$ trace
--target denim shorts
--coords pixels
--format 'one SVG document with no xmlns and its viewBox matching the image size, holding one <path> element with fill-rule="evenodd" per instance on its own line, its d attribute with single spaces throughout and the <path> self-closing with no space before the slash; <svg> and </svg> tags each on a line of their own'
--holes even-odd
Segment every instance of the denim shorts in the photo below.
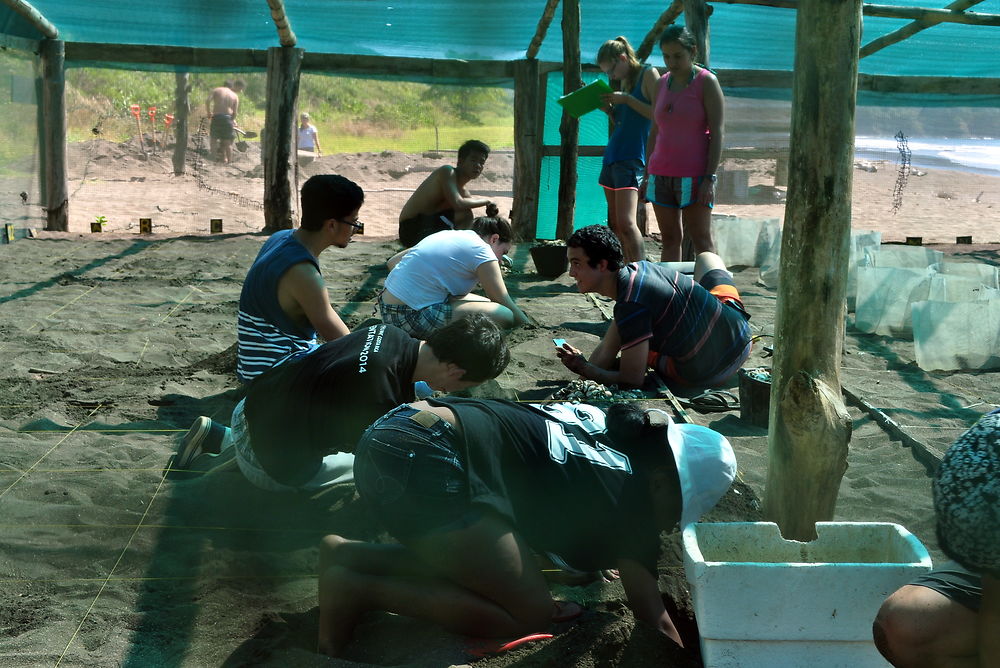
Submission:
<svg viewBox="0 0 1000 668">
<path fill-rule="evenodd" d="M 362 436 L 355 449 L 354 479 L 360 496 L 391 535 L 404 542 L 438 532 L 454 530 L 470 526 L 479 516 L 470 508 L 467 475 L 459 450 L 458 437 L 450 423 L 429 412 L 416 410 L 406 403 L 393 409 L 370 426 Z"/>
<path fill-rule="evenodd" d="M 603 165 L 598 181 L 601 186 L 611 190 L 630 189 L 637 190 L 641 178 L 644 171 L 644 164 L 642 160 L 635 159 L 631 160 L 623 160 Z"/>
</svg>

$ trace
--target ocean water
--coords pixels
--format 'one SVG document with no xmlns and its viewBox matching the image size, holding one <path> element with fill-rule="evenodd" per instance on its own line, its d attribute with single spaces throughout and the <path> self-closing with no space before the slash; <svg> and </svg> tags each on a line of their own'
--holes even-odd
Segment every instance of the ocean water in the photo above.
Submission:
<svg viewBox="0 0 1000 668">
<path fill-rule="evenodd" d="M 992 138 L 907 138 L 906 143 L 911 153 L 910 162 L 914 168 L 946 169 L 964 171 L 993 176 L 1000 176 L 1000 139 Z M 872 160 L 888 160 L 898 164 L 900 159 L 896 138 L 857 136 L 855 146 L 855 153 L 858 158 Z"/>
</svg>

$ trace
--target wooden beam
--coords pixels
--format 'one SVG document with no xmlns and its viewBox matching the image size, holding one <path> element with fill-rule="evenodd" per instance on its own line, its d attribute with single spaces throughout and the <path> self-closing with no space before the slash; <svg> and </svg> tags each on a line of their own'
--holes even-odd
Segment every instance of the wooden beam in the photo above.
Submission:
<svg viewBox="0 0 1000 668">
<path fill-rule="evenodd" d="M 579 138 L 579 120 L 563 110 L 560 126 L 561 150 L 557 213 L 556 238 L 566 240 L 573 232 L 578 174 L 577 167 L 577 150 Z M 563 55 L 564 66 L 563 73 L 563 89 L 564 95 L 582 87 L 580 45 L 579 41 L 581 20 L 579 0 L 563 0 L 562 27 Z"/>
<path fill-rule="evenodd" d="M 481 80 L 486 81 L 502 79 L 512 79 L 514 75 L 512 62 L 502 61 L 473 61 L 442 59 L 428 59 L 363 55 L 306 53 L 303 60 L 302 71 L 335 72 L 349 74 L 390 74 L 431 78 Z"/>
<path fill-rule="evenodd" d="M 923 30 L 939 23 L 938 21 L 915 21 L 892 32 L 875 39 L 862 47 L 859 52 L 861 58 L 867 57 L 878 51 L 903 40 Z M 984 0 L 956 0 L 945 7 L 946 10 L 955 11 L 962 11 L 983 1 Z"/>
<path fill-rule="evenodd" d="M 298 95 L 300 78 L 300 67 L 304 53 L 302 49 L 290 47 L 276 47 L 268 49 L 268 60 L 265 128 L 263 135 L 264 197 L 265 233 L 294 227 L 297 222 L 297 195 L 294 178 L 296 157 L 293 140 L 296 122 L 295 106 Z"/>
<path fill-rule="evenodd" d="M 40 53 L 42 74 L 39 111 L 42 123 L 40 130 L 43 178 L 44 187 L 43 194 L 46 212 L 46 231 L 68 231 L 69 209 L 66 164 L 66 144 L 67 128 L 65 98 L 65 74 L 64 43 L 59 40 L 42 40 Z"/>
<path fill-rule="evenodd" d="M 47 39 L 56 40 L 59 38 L 59 30 L 50 22 L 36 9 L 29 3 L 24 0 L 2 0 L 2 2 L 24 18 Z"/>
<path fill-rule="evenodd" d="M 768 469 L 764 507 L 764 517 L 778 524 L 783 537 L 807 542 L 816 538 L 815 522 L 833 518 L 840 483 L 846 466 L 852 424 L 840 391 L 841 352 L 843 343 L 850 233 L 855 124 L 854 119 L 861 24 L 861 0 L 801 0 L 797 17 L 788 188 L 781 248 L 781 280 L 777 302 L 768 441 Z"/>
<path fill-rule="evenodd" d="M 271 15 L 277 29 L 281 46 L 288 47 L 296 47 L 297 39 L 289 23 L 285 9 L 283 0 L 267 0 L 271 13 Z"/>
<path fill-rule="evenodd" d="M 636 53 L 638 60 L 643 61 L 647 60 L 663 31 L 678 18 L 684 9 L 682 0 L 673 0 L 666 10 L 663 12 L 647 34 L 640 45 Z"/>
<path fill-rule="evenodd" d="M 534 59 L 538 53 L 554 15 L 555 10 L 560 0 L 548 0 L 537 25 L 535 33 L 526 51 L 525 57 L 528 59 Z"/>
<path fill-rule="evenodd" d="M 540 185 L 541 147 L 543 138 L 545 97 L 543 92 L 544 80 L 538 70 L 538 61 L 533 59 L 515 61 L 514 100 L 514 135 L 513 224 L 516 241 L 524 241 L 534 239 L 536 235 Z"/>
<path fill-rule="evenodd" d="M 931 94 L 942 95 L 972 95 L 995 96 L 1000 95 L 1000 78 L 958 77 L 900 76 L 893 76 L 858 74 L 858 90 L 889 93 Z"/>
<path fill-rule="evenodd" d="M 961 23 L 963 24 L 995 26 L 1000 25 L 1000 15 L 994 14 L 984 14 L 950 11 L 946 9 L 936 9 L 916 7 L 902 7 L 867 3 L 862 5 L 862 11 L 865 16 L 871 16 L 925 21 Z M 709 2 L 725 4 L 740 4 L 775 7 L 780 8 L 795 9 L 801 6 L 800 0 L 705 0 Z"/>
</svg>

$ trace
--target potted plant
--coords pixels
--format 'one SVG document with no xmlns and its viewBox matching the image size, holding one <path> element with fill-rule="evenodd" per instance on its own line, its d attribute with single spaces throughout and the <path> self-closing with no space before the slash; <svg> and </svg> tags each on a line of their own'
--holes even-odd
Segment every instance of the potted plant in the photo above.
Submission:
<svg viewBox="0 0 1000 668">
<path fill-rule="evenodd" d="M 565 273 L 568 267 L 567 248 L 565 241 L 561 240 L 536 240 L 535 245 L 529 250 L 537 272 L 540 276 L 548 278 L 556 278 Z"/>
<path fill-rule="evenodd" d="M 95 220 L 91 222 L 90 227 L 92 233 L 98 233 L 103 232 L 104 227 L 108 221 L 106 216 L 100 215 L 96 216 Z"/>
</svg>

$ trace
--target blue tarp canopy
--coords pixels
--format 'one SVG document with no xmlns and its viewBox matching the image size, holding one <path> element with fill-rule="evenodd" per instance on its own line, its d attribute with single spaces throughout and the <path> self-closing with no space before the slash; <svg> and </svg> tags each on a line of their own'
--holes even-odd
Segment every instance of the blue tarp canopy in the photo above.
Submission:
<svg viewBox="0 0 1000 668">
<path fill-rule="evenodd" d="M 287 15 L 300 47 L 308 52 L 418 58 L 508 61 L 524 57 L 546 5 L 542 0 L 284 0 Z M 59 31 L 59 38 L 66 42 L 258 50 L 280 45 L 266 0 L 172 0 L 168 2 L 105 0 L 32 0 L 31 5 Z M 860 71 L 867 74 L 924 76 L 995 77 L 1000 60 L 1000 27 L 941 23 L 861 60 Z M 721 69 L 789 70 L 793 69 L 796 10 L 759 6 L 717 3 L 710 20 L 712 68 Z M 592 62 L 602 41 L 623 34 L 637 46 L 669 4 L 666 0 L 631 0 L 619 4 L 602 0 L 581 0 L 581 43 L 583 63 Z M 43 37 L 32 24 L 5 4 L 0 7 L 0 45 L 4 36 L 36 40 Z M 557 10 L 537 57 L 544 61 L 562 61 L 561 8 Z M 862 44 L 908 24 L 907 20 L 865 16 Z M 985 0 L 970 9 L 983 14 L 1000 14 L 1000 0 Z M 921 0 L 878 0 L 881 5 L 910 6 Z M 115 65 L 114 52 L 109 51 L 107 64 Z M 655 50 L 651 62 L 660 63 Z"/>
</svg>

